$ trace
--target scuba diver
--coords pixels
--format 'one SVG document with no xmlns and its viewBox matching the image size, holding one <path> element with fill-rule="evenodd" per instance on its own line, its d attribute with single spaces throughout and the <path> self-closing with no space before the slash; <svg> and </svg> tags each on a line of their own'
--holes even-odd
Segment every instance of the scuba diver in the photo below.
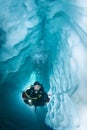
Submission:
<svg viewBox="0 0 87 130">
<path fill-rule="evenodd" d="M 42 106 L 46 105 L 46 102 L 47 104 L 50 100 L 50 98 L 49 98 L 47 93 L 45 92 L 43 87 L 42 84 L 41 84 L 37 81 L 35 82 L 34 83 L 34 84 L 30 86 L 31 87 L 22 93 L 22 97 L 25 103 L 29 105 L 29 106 L 33 106 L 32 105 L 36 107 L 38 106 Z"/>
</svg>

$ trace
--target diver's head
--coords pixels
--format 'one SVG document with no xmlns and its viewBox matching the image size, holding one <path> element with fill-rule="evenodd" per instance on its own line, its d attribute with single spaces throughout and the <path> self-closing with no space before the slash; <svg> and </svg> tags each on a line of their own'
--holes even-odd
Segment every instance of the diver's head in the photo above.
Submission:
<svg viewBox="0 0 87 130">
<path fill-rule="evenodd" d="M 34 90 L 40 90 L 41 86 L 39 85 L 34 85 Z"/>
<path fill-rule="evenodd" d="M 40 85 L 40 84 L 37 80 L 36 82 L 35 80 L 34 85 Z"/>
<path fill-rule="evenodd" d="M 34 90 L 40 90 L 41 86 L 41 84 L 37 81 L 35 82 L 34 83 Z"/>
<path fill-rule="evenodd" d="M 43 85 L 41 84 L 37 81 L 35 81 L 33 85 L 34 86 L 34 90 L 40 90 L 44 91 Z"/>
</svg>

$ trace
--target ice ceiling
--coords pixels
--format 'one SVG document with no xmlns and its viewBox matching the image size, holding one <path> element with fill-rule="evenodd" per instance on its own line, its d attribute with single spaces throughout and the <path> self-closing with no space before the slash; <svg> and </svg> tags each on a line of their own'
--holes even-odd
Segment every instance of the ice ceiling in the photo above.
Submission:
<svg viewBox="0 0 87 130">
<path fill-rule="evenodd" d="M 31 126 L 20 126 L 18 120 L 23 120 L 19 118 L 24 116 L 25 122 L 29 118 L 23 115 L 23 111 L 19 112 L 21 108 L 24 104 L 20 100 L 20 92 L 28 85 L 32 83 L 36 80 L 38 80 L 43 84 L 45 89 L 51 96 L 51 100 L 47 107 L 47 112 L 45 112 L 45 123 L 49 126 L 55 130 L 86 130 L 87 126 L 86 124 L 87 118 L 87 98 L 86 94 L 87 90 L 87 0 L 82 1 L 82 0 L 29 0 L 0 0 L 0 110 L 0 126 L 3 130 L 9 127 L 15 130 L 19 129 L 28 130 Z M 15 117 L 12 112 L 16 113 L 20 113 L 20 117 L 16 115 Z M 11 114 L 11 117 L 8 121 L 9 113 Z"/>
</svg>

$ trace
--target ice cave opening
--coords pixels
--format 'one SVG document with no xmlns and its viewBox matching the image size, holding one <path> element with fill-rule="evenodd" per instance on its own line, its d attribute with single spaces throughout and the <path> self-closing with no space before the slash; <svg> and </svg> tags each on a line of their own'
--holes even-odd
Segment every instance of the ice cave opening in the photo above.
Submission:
<svg viewBox="0 0 87 130">
<path fill-rule="evenodd" d="M 64 0 L 14 0 L 0 0 L 0 130 L 33 130 L 35 129 L 40 130 L 86 130 L 87 128 L 86 119 L 87 121 L 87 98 L 86 94 L 87 88 L 87 68 L 86 70 L 87 62 L 87 4 L 87 0 L 82 1 L 80 0 L 70 0 L 72 1 Z M 39 108 L 36 114 L 34 112 L 34 108 L 26 106 L 23 102 L 21 96 L 21 92 L 36 80 L 40 81 L 43 85 L 45 89 L 51 96 L 51 100 L 48 105 L 42 108 Z"/>
</svg>

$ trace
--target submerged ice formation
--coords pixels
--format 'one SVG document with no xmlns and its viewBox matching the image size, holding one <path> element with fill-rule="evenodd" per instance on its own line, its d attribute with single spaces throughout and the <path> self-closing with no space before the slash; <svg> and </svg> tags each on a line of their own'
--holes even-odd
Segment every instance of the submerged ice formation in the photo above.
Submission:
<svg viewBox="0 0 87 130">
<path fill-rule="evenodd" d="M 85 127 L 83 112 L 87 109 L 86 105 L 83 105 L 83 102 L 87 103 L 86 99 L 84 97 L 86 89 L 87 72 L 86 70 L 87 60 L 85 57 L 87 54 L 87 34 L 86 36 L 87 30 L 87 0 L 82 1 L 80 0 L 74 0 L 70 1 L 66 0 L 21 0 L 14 0 L 16 1 L 10 0 L 1 0 L 0 3 L 0 63 L 0 80 L 1 88 L 9 84 L 8 90 L 13 85 L 13 90 L 17 89 L 18 91 L 22 89 L 24 85 L 28 82 L 31 75 L 34 74 L 36 79 L 42 82 L 46 89 L 51 95 L 51 101 L 47 106 L 46 123 L 51 127 L 56 130 L 86 130 L 86 125 Z M 83 122 L 79 122 L 79 117 L 82 118 Z M 2 89 L 1 93 L 1 97 L 3 96 Z M 81 114 L 80 112 L 80 107 L 81 109 Z M 78 108 L 79 110 L 77 115 Z"/>
<path fill-rule="evenodd" d="M 87 107 L 85 103 L 87 103 L 85 90 L 87 90 L 86 86 L 87 84 L 86 79 L 87 81 L 87 73 L 86 69 L 87 61 L 86 54 L 87 56 L 87 34 L 86 36 L 87 28 L 87 23 L 86 25 L 87 17 L 86 12 L 87 12 L 86 8 L 87 6 L 86 1 L 81 3 L 80 2 L 82 1 L 71 1 L 69 2 L 66 0 L 62 2 L 62 9 L 64 12 L 63 11 L 62 20 L 59 16 L 59 22 L 58 20 L 56 24 L 54 21 L 54 26 L 58 24 L 63 22 L 62 26 L 61 27 L 61 33 L 56 33 L 60 40 L 56 40 L 58 41 L 57 47 L 56 45 L 57 50 L 56 57 L 54 61 L 53 62 L 53 68 L 50 72 L 50 89 L 49 93 L 52 93 L 52 97 L 51 101 L 48 105 L 48 112 L 46 116 L 46 123 L 56 130 L 74 130 L 78 129 L 79 130 L 83 129 L 86 130 L 87 127 L 85 122 L 87 113 L 86 111 Z M 59 25 L 58 30 L 59 31 L 60 26 Z"/>
</svg>

